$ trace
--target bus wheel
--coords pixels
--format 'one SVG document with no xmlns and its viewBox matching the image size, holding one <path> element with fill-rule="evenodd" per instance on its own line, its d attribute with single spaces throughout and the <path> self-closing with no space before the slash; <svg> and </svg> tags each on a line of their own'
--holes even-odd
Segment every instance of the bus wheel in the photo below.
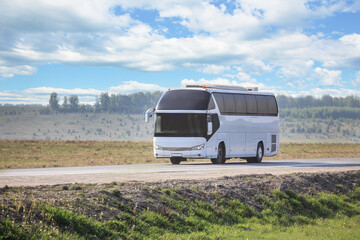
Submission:
<svg viewBox="0 0 360 240">
<path fill-rule="evenodd" d="M 221 143 L 220 142 L 218 149 L 217 158 L 215 158 L 211 159 L 212 163 L 215 164 L 224 164 L 226 160 L 225 155 L 225 148 L 223 144 Z"/>
<path fill-rule="evenodd" d="M 262 160 L 264 153 L 263 146 L 261 142 L 259 142 L 257 148 L 256 157 L 250 158 L 248 158 L 246 159 L 248 163 L 261 163 L 262 161 Z"/>
<path fill-rule="evenodd" d="M 183 160 L 182 159 L 181 157 L 173 157 L 171 158 L 170 159 L 171 163 L 174 164 L 181 164 L 179 163 Z"/>
</svg>

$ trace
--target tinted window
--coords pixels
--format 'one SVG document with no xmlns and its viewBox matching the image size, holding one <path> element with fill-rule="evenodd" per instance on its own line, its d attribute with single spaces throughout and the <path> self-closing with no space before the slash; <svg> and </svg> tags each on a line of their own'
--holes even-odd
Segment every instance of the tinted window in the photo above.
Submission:
<svg viewBox="0 0 360 240">
<path fill-rule="evenodd" d="M 207 133 L 206 130 L 207 123 L 205 114 L 189 114 L 166 113 L 162 114 L 156 114 L 155 131 L 155 136 L 158 137 L 164 136 L 183 137 L 205 137 Z"/>
<path fill-rule="evenodd" d="M 210 98 L 208 108 L 209 110 L 214 109 L 215 109 L 215 104 L 213 99 L 210 95 Z"/>
<path fill-rule="evenodd" d="M 210 98 L 210 93 L 205 91 L 191 90 L 174 90 L 165 92 L 158 105 L 157 109 L 160 110 L 207 110 Z"/>
<path fill-rule="evenodd" d="M 266 96 L 267 103 L 268 107 L 268 113 L 269 115 L 273 115 L 277 116 L 278 112 L 276 100 L 274 96 Z"/>
<path fill-rule="evenodd" d="M 251 95 L 246 95 L 245 98 L 246 98 L 247 108 L 247 113 L 252 114 L 257 114 L 257 105 L 256 101 L 255 96 Z"/>
<path fill-rule="evenodd" d="M 257 113 L 260 114 L 266 115 L 268 110 L 266 109 L 268 108 L 267 105 L 267 101 L 265 96 L 256 96 L 257 106 Z"/>
<path fill-rule="evenodd" d="M 223 99 L 222 94 L 216 93 L 214 93 L 215 99 L 217 103 L 219 109 L 222 114 L 224 111 L 224 103 Z"/>
<path fill-rule="evenodd" d="M 224 102 L 224 112 L 227 113 L 235 113 L 235 102 L 234 95 L 232 94 L 222 94 Z"/>
<path fill-rule="evenodd" d="M 246 103 L 245 96 L 243 95 L 237 94 L 233 96 L 235 97 L 236 110 L 236 113 L 241 114 L 245 114 L 246 112 Z"/>
</svg>

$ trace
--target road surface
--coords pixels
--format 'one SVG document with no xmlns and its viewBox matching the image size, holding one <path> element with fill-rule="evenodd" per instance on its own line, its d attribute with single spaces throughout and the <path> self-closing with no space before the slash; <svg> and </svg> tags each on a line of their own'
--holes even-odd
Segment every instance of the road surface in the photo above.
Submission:
<svg viewBox="0 0 360 240">
<path fill-rule="evenodd" d="M 76 183 L 108 183 L 114 181 L 124 182 L 129 181 L 161 181 L 171 179 L 200 179 L 249 174 L 271 174 L 276 175 L 300 172 L 314 172 L 337 171 L 360 170 L 360 158 L 328 158 L 326 159 L 306 159 L 284 160 L 273 160 L 265 161 L 260 164 L 249 164 L 244 161 L 229 161 L 225 164 L 219 165 L 214 165 L 210 163 L 189 163 L 183 162 L 179 165 L 163 164 L 116 165 L 110 166 L 63 167 L 49 168 L 16 169 L 0 170 L 0 187 L 9 186 L 26 186 L 49 185 Z"/>
</svg>

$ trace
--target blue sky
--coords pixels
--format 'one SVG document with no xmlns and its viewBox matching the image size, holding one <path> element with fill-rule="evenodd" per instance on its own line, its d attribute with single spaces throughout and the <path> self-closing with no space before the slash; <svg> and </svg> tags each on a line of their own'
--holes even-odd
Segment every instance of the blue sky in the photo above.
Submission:
<svg viewBox="0 0 360 240">
<path fill-rule="evenodd" d="M 260 90 L 295 96 L 312 95 L 318 97 L 327 94 L 334 96 L 360 95 L 360 0 L 349 1 L 333 0 L 270 0 L 206 1 L 178 0 L 164 1 L 160 0 L 146 1 L 111 0 L 107 1 L 83 0 L 72 1 L 68 0 L 14 0 L 0 2 L 0 92 L 0 104 L 47 104 L 51 92 L 58 92 L 61 104 L 63 96 L 78 95 L 81 103 L 94 104 L 96 96 L 103 92 L 127 94 L 139 91 L 152 91 L 182 87 L 190 83 L 210 83 L 249 86 L 258 86 Z"/>
</svg>

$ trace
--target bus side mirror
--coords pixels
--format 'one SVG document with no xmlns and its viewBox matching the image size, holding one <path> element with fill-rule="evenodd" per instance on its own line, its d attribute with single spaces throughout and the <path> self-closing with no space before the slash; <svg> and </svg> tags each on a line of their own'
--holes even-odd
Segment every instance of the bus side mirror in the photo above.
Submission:
<svg viewBox="0 0 360 240">
<path fill-rule="evenodd" d="M 211 135 L 212 133 L 213 126 L 212 125 L 212 119 L 210 115 L 208 115 L 207 118 L 207 135 Z"/>
<path fill-rule="evenodd" d="M 145 116 L 145 123 L 148 123 L 151 117 L 153 116 L 154 110 L 153 108 L 150 108 L 146 111 Z"/>
</svg>

